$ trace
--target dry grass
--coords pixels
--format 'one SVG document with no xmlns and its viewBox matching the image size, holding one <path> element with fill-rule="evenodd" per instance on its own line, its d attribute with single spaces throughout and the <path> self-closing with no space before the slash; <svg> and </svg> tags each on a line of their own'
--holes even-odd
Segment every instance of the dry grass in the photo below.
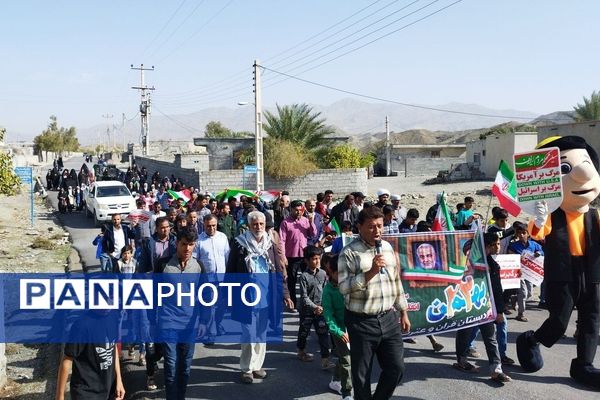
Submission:
<svg viewBox="0 0 600 400">
<path fill-rule="evenodd" d="M 47 238 L 43 237 L 40 236 L 35 238 L 31 245 L 31 248 L 36 249 L 53 250 L 56 246 L 52 241 Z"/>
</svg>

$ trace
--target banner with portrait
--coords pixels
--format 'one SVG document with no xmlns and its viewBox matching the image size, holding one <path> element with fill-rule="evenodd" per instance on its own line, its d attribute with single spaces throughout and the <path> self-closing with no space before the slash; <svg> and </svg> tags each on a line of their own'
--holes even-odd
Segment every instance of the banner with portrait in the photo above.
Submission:
<svg viewBox="0 0 600 400">
<path fill-rule="evenodd" d="M 455 231 L 451 232 L 428 232 L 394 235 L 386 235 L 382 238 L 389 242 L 395 250 L 400 262 L 403 286 L 409 307 L 409 316 L 411 323 L 411 331 L 408 336 L 432 334 L 461 329 L 489 322 L 496 318 L 496 311 L 493 302 L 483 239 L 481 231 Z"/>
</svg>

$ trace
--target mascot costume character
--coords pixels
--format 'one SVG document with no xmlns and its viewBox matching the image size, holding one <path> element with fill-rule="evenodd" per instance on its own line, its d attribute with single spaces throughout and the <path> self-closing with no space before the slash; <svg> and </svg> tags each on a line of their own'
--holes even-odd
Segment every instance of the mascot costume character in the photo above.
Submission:
<svg viewBox="0 0 600 400">
<path fill-rule="evenodd" d="M 542 201 L 536 204 L 536 215 L 530 226 L 532 239 L 545 239 L 545 259 L 544 263 L 547 305 L 549 316 L 538 330 L 522 333 L 517 339 L 517 351 L 520 364 L 526 372 L 535 372 L 543 367 L 543 360 L 539 347 L 539 343 L 551 348 L 565 333 L 573 308 L 577 306 L 578 318 L 577 357 L 571 361 L 570 376 L 577 382 L 600 389 L 600 369 L 594 368 L 593 363 L 598 344 L 600 316 L 600 225 L 599 211 L 588 206 L 600 193 L 599 159 L 595 150 L 579 136 L 549 137 L 538 144 L 537 148 L 559 147 L 563 192 L 563 199 L 560 207 L 549 215 L 546 203 Z"/>
</svg>

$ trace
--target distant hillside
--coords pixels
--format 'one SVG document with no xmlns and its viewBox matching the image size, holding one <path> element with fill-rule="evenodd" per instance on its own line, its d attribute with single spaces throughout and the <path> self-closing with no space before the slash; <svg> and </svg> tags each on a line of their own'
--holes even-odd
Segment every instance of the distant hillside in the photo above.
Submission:
<svg viewBox="0 0 600 400">
<path fill-rule="evenodd" d="M 439 112 L 385 103 L 368 103 L 353 99 L 343 99 L 328 106 L 312 105 L 314 110 L 322 113 L 328 124 L 333 125 L 340 135 L 356 136 L 369 132 L 384 132 L 385 115 L 389 117 L 391 130 L 397 132 L 409 130 L 423 130 L 453 132 L 493 126 L 505 122 L 504 118 L 492 118 Z M 225 126 L 234 130 L 254 130 L 254 111 L 251 105 L 243 107 L 229 108 L 222 107 L 205 109 L 189 114 L 170 114 L 165 116 L 156 110 L 152 114 L 150 124 L 150 138 L 190 139 L 194 137 L 202 137 L 206 124 L 212 120 L 218 120 Z M 536 118 L 536 114 L 527 111 L 509 110 L 496 110 L 473 104 L 451 103 L 432 107 L 457 111 L 483 114 L 502 115 L 524 118 Z M 90 144 L 106 134 L 106 126 L 102 124 L 87 128 L 78 127 L 78 136 L 82 144 Z M 140 124 L 138 118 L 127 123 L 122 132 L 118 132 L 118 138 L 138 141 L 140 133 Z M 272 108 L 266 109 L 272 112 L 276 111 Z M 160 109 L 158 102 L 156 106 Z"/>
<path fill-rule="evenodd" d="M 539 126 L 545 126 L 557 124 L 564 124 L 568 123 L 577 122 L 575 118 L 575 111 L 559 111 L 548 114 L 539 116 L 532 121 L 532 124 Z"/>
<path fill-rule="evenodd" d="M 409 130 L 401 132 L 391 132 L 390 137 L 392 144 L 408 145 L 417 144 L 460 144 L 479 139 L 480 135 L 485 134 L 493 130 L 515 129 L 520 130 L 517 128 L 524 124 L 512 121 L 506 123 L 500 124 L 490 127 L 457 131 L 431 131 L 424 129 Z M 369 133 L 352 137 L 353 144 L 363 150 L 372 150 L 385 144 L 385 132 L 379 132 L 374 134 Z"/>
</svg>

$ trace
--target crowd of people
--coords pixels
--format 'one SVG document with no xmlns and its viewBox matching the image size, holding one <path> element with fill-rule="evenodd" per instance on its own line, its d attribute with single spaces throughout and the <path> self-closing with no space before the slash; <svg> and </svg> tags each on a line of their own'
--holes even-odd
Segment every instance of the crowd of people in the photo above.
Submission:
<svg viewBox="0 0 600 400">
<path fill-rule="evenodd" d="M 335 194 L 330 189 L 304 200 L 295 200 L 284 190 L 271 204 L 261 200 L 259 196 L 215 197 L 188 186 L 175 176 L 163 177 L 158 170 L 150 176 L 145 168 L 134 166 L 123 174 L 124 181 L 137 195 L 137 208 L 151 212 L 149 220 L 123 223 L 127 216 L 112 215 L 111 223 L 102 227 L 93 242 L 102 271 L 117 273 L 183 273 L 198 274 L 243 273 L 282 273 L 285 282 L 282 300 L 287 311 L 298 315 L 297 360 L 311 363 L 315 358 L 307 349 L 307 340 L 314 328 L 320 351 L 320 368 L 334 370 L 328 387 L 346 399 L 390 399 L 404 372 L 403 345 L 413 339 L 403 340 L 402 333 L 410 330 L 410 318 L 400 278 L 400 266 L 391 244 L 381 240 L 387 234 L 430 231 L 442 196 L 425 211 L 402 206 L 402 197 L 382 188 L 371 203 L 362 192 Z M 505 315 L 517 312 L 517 321 L 527 322 L 526 305 L 532 294 L 532 284 L 523 279 L 517 291 L 502 291 L 499 268 L 492 256 L 499 253 L 520 253 L 527 251 L 543 256 L 542 247 L 528 236 L 527 224 L 517 221 L 510 225 L 506 209 L 493 208 L 491 220 L 484 224 L 483 216 L 474 211 L 474 198 L 466 197 L 451 216 L 456 229 L 471 229 L 474 223 L 488 227 L 484 239 L 494 299 L 498 315 L 495 321 L 473 328 L 459 330 L 456 335 L 456 369 L 467 372 L 479 371 L 468 359 L 481 357 L 475 346 L 477 335 L 481 333 L 490 367 L 490 378 L 503 384 L 511 380 L 501 367 L 515 362 L 506 354 L 508 325 Z M 146 366 L 147 390 L 157 390 L 155 376 L 159 360 L 163 357 L 166 399 L 185 399 L 195 344 L 181 341 L 175 336 L 174 343 L 135 343 L 126 350 L 127 356 Z M 126 388 L 120 375 L 118 346 L 100 350 L 114 352 L 114 363 L 104 370 L 78 359 L 92 357 L 93 350 L 65 348 L 62 368 L 94 368 L 105 378 L 96 378 L 94 388 L 84 387 L 86 379 L 71 379 L 72 398 L 85 398 L 90 393 L 115 394 L 122 397 Z M 242 343 L 239 364 L 241 381 L 247 384 L 258 383 L 268 375 L 264 367 L 267 344 L 263 343 Z M 228 309 L 218 305 L 201 325 L 209 347 L 225 331 L 221 324 Z M 250 320 L 230 309 L 231 319 L 241 321 L 243 329 L 264 332 L 271 317 L 265 310 L 258 308 Z M 375 392 L 371 393 L 370 378 L 373 358 L 378 359 L 382 372 Z M 431 248 L 418 249 L 418 256 L 423 268 L 435 268 Z M 169 191 L 189 190 L 190 201 L 173 198 Z M 339 231 L 359 238 L 345 246 Z M 58 399 L 64 395 L 66 379 L 59 380 Z M 445 347 L 429 336 L 434 351 L 440 351 Z"/>
</svg>

